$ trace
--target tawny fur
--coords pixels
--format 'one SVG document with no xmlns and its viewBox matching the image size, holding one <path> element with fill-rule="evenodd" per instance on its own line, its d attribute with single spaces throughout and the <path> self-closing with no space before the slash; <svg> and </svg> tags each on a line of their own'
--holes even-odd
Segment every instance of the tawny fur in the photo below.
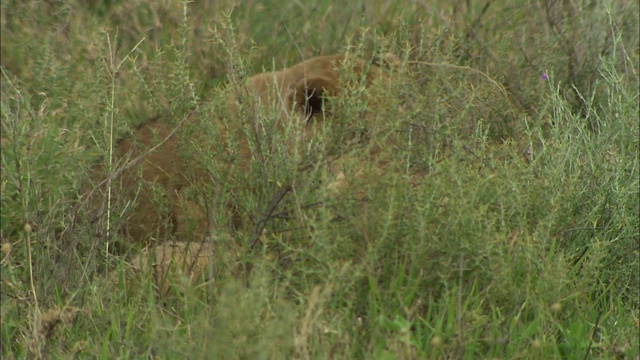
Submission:
<svg viewBox="0 0 640 360">
<path fill-rule="evenodd" d="M 175 274 L 185 276 L 188 285 L 199 278 L 204 278 L 211 281 L 215 275 L 215 271 L 214 250 L 211 242 L 179 242 L 169 241 L 159 245 L 145 249 L 131 261 L 131 266 L 136 273 L 145 274 L 151 274 L 154 285 L 160 296 L 166 295 L 170 290 Z"/>
</svg>

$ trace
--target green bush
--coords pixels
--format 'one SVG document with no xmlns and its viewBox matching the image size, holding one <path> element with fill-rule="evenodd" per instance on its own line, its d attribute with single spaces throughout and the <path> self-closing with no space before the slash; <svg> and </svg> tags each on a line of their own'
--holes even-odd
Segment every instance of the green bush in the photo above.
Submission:
<svg viewBox="0 0 640 360">
<path fill-rule="evenodd" d="M 429 4 L 400 0 L 373 0 L 341 6 L 321 0 L 305 3 L 131 1 L 73 2 L 3 1 L 1 7 L 1 132 L 2 355 L 11 358 L 103 357 L 146 358 L 511 358 L 634 358 L 638 357 L 639 259 L 638 67 L 639 55 L 638 2 L 536 1 L 437 1 Z M 170 297 L 157 298 L 150 277 L 133 278 L 128 262 L 140 249 L 128 244 L 120 254 L 109 248 L 124 241 L 116 231 L 128 204 L 112 203 L 107 237 L 105 213 L 95 217 L 87 199 L 94 186 L 96 166 L 109 168 L 112 145 L 147 119 L 158 116 L 175 125 L 192 110 L 180 131 L 181 156 L 193 159 L 215 179 L 227 179 L 228 187 L 193 184 L 184 194 L 195 201 L 211 201 L 216 218 L 214 278 L 192 286 L 178 278 Z M 212 161 L 212 150 L 236 146 L 220 140 L 220 118 L 226 119 L 224 89 L 252 74 L 293 64 L 311 56 L 349 51 L 365 56 L 393 52 L 402 59 L 392 87 L 378 90 L 376 112 L 363 117 L 370 94 L 352 91 L 333 101 L 341 116 L 308 144 L 289 149 L 294 132 L 256 134 L 248 125 L 235 135 L 249 138 L 255 158 L 247 172 Z M 326 188 L 332 180 L 323 158 L 340 155 L 350 184 L 337 196 Z M 234 198 L 246 222 L 239 228 L 230 227 L 226 198 Z M 241 122 L 257 121 L 267 126 L 277 119 L 240 110 Z M 381 144 L 388 164 L 383 170 L 371 158 L 371 147 Z M 265 211 L 282 190 L 286 195 L 271 212 Z"/>
</svg>

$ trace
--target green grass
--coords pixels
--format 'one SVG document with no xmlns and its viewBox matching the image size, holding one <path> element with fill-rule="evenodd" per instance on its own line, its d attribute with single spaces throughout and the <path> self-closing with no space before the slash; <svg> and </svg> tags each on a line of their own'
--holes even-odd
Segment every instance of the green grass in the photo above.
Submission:
<svg viewBox="0 0 640 360">
<path fill-rule="evenodd" d="M 640 51 L 637 2 L 434 1 L 372 0 L 340 6 L 331 1 L 291 2 L 224 1 L 187 3 L 134 1 L 3 1 L 1 7 L 1 57 L 2 169 L 0 231 L 2 250 L 2 358 L 371 358 L 638 359 L 640 271 L 638 76 Z M 192 108 L 197 114 L 182 128 L 182 152 L 216 176 L 234 179 L 235 187 L 220 189 L 193 185 L 188 196 L 235 196 L 246 217 L 258 218 L 281 184 L 295 184 L 276 213 L 253 248 L 252 226 L 235 230 L 221 225 L 216 241 L 215 278 L 192 286 L 178 277 L 170 296 L 158 300 L 149 277 L 134 277 L 126 262 L 139 250 L 133 246 L 124 253 L 107 253 L 103 219 L 93 222 L 86 194 L 95 182 L 90 173 L 97 163 L 107 164 L 111 144 L 144 120 L 158 115 L 175 124 Z M 315 55 L 348 51 L 366 54 L 392 52 L 403 58 L 395 85 L 382 90 L 376 113 L 361 117 L 369 95 L 355 91 L 335 100 L 341 116 L 309 145 L 292 150 L 283 141 L 290 133 L 256 136 L 247 130 L 257 160 L 247 172 L 218 166 L 211 157 L 211 150 L 220 147 L 218 118 L 224 118 L 224 87 L 254 73 L 281 67 Z M 339 197 L 325 188 L 330 175 L 322 164 L 300 173 L 297 165 L 320 154 L 343 155 L 345 172 L 352 181 Z M 364 146 L 345 145 L 349 130 L 365 128 L 374 139 L 392 138 L 384 152 L 392 163 L 379 172 Z M 110 226 L 119 226 L 121 204 L 115 204 Z M 229 215 L 220 205 L 219 224 L 227 224 Z M 347 193 L 366 193 L 367 201 L 357 201 Z M 370 176 L 353 177 L 364 166 Z M 275 119 L 257 115 L 266 124 Z"/>
</svg>

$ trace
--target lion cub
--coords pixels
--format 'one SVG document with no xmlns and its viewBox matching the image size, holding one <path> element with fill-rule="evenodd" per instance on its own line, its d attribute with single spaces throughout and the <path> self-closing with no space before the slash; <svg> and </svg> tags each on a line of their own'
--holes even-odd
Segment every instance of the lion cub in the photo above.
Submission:
<svg viewBox="0 0 640 360">
<path fill-rule="evenodd" d="M 191 241 L 195 233 L 202 240 L 210 226 L 206 211 L 182 197 L 182 190 L 195 182 L 186 176 L 193 170 L 193 162 L 180 156 L 180 147 L 176 135 L 181 129 L 172 127 L 157 118 L 140 125 L 132 135 L 120 141 L 116 148 L 116 158 L 121 160 L 120 170 L 116 169 L 112 178 L 119 186 L 113 197 L 128 207 L 120 227 L 122 235 L 136 243 L 146 244 L 170 240 Z M 375 62 L 366 62 L 360 59 L 351 59 L 344 55 L 333 55 L 316 57 L 282 70 L 254 75 L 235 88 L 230 87 L 228 95 L 229 119 L 224 119 L 227 129 L 241 126 L 240 115 L 255 111 L 262 111 L 272 115 L 277 119 L 276 129 L 295 122 L 302 127 L 305 136 L 311 136 L 320 124 L 338 116 L 326 100 L 338 96 L 350 87 L 360 86 L 367 90 L 375 81 L 387 79 L 390 69 L 400 61 L 393 55 L 389 55 Z M 227 166 L 245 167 L 252 159 L 250 150 L 245 140 L 241 140 L 236 160 Z M 351 75 L 348 80 L 340 75 L 348 71 Z"/>
</svg>

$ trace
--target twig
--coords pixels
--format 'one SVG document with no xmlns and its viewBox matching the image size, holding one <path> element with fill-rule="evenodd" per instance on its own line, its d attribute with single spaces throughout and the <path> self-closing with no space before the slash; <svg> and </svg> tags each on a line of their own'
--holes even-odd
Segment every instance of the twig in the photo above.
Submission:
<svg viewBox="0 0 640 360">
<path fill-rule="evenodd" d="M 463 66 L 446 63 L 435 63 L 420 61 L 408 61 L 409 64 L 416 64 L 437 67 L 441 67 L 467 71 L 480 75 L 488 80 L 492 84 L 497 87 L 500 92 L 504 97 L 507 102 L 512 113 L 514 118 L 518 116 L 514 108 L 504 87 L 495 80 L 485 73 L 483 71 L 466 66 Z"/>
<path fill-rule="evenodd" d="M 462 321 L 463 323 L 462 308 L 462 281 L 464 266 L 464 254 L 461 254 L 459 258 L 459 266 L 458 287 L 458 291 L 456 301 L 456 309 L 457 315 L 456 313 L 458 332 L 457 330 L 458 341 L 462 342 L 463 336 L 463 326 Z"/>
<path fill-rule="evenodd" d="M 111 74 L 110 95 L 110 106 L 108 111 L 109 129 L 109 148 L 108 159 L 109 169 L 111 170 L 113 162 L 114 136 L 114 124 L 115 106 L 116 76 L 120 68 L 124 63 L 139 46 L 144 40 L 144 38 L 138 42 L 120 62 L 118 65 L 115 65 L 115 57 L 118 49 L 112 49 L 112 45 L 109 34 L 106 35 L 109 49 L 110 70 Z M 107 239 L 110 238 L 111 206 L 111 202 L 112 198 L 111 193 L 112 189 L 111 184 L 111 178 L 107 182 Z M 109 256 L 109 241 L 107 240 L 105 252 L 107 260 Z M 114 40 L 115 43 L 117 43 L 118 30 L 116 29 Z"/>
<path fill-rule="evenodd" d="M 257 244 L 260 237 L 266 226 L 267 222 L 273 215 L 273 213 L 286 194 L 293 189 L 289 184 L 280 187 L 267 206 L 265 210 L 260 218 L 256 223 L 250 241 L 251 245 L 251 249 L 254 249 Z"/>
<path fill-rule="evenodd" d="M 589 344 L 587 351 L 585 355 L 584 360 L 588 359 L 592 346 L 593 342 L 593 338 L 595 335 L 598 328 L 602 313 L 602 310 L 600 310 L 597 317 L 594 327 L 594 328 Z"/>
</svg>

